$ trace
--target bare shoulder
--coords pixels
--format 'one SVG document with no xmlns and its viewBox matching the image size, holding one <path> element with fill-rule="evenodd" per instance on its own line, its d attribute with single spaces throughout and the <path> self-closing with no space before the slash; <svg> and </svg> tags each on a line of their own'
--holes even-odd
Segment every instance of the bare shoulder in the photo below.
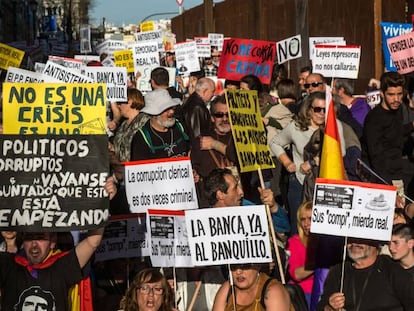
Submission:
<svg viewBox="0 0 414 311">
<path fill-rule="evenodd" d="M 275 280 L 269 284 L 269 285 L 266 291 L 264 301 L 267 310 L 272 310 L 289 311 L 291 303 L 289 293 L 281 283 Z"/>
<path fill-rule="evenodd" d="M 230 285 L 228 281 L 227 281 L 225 282 L 224 282 L 216 294 L 212 311 L 223 311 L 225 308 L 227 303 L 227 299 L 230 289 Z"/>
</svg>

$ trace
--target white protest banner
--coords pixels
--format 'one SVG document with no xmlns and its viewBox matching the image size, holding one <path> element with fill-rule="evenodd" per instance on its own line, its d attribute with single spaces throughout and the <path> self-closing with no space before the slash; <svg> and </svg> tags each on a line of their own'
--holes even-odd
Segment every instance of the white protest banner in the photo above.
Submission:
<svg viewBox="0 0 414 311">
<path fill-rule="evenodd" d="M 65 67 L 69 69 L 77 70 L 80 72 L 85 66 L 85 65 L 82 61 L 82 60 L 72 58 L 68 58 L 57 56 L 50 55 L 48 58 L 48 60 Z"/>
<path fill-rule="evenodd" d="M 143 213 L 139 214 L 133 214 L 112 216 L 106 226 L 102 241 L 95 253 L 95 261 L 102 261 L 120 258 L 129 258 L 149 256 L 150 252 L 149 243 L 147 238 L 146 223 L 146 214 Z"/>
<path fill-rule="evenodd" d="M 42 74 L 40 73 L 27 70 L 13 67 L 9 67 L 6 74 L 5 81 L 6 82 L 19 82 L 26 83 L 24 82 L 37 83 L 44 82 L 44 78 Z"/>
<path fill-rule="evenodd" d="M 84 83 L 93 82 L 93 80 L 87 76 L 83 75 L 77 70 L 67 68 L 52 61 L 48 60 L 43 71 L 45 82 L 54 82 L 77 83 Z"/>
<path fill-rule="evenodd" d="M 192 72 L 200 71 L 200 63 L 198 57 L 197 47 L 195 41 L 189 41 L 187 42 L 176 43 L 175 47 L 176 61 L 176 66 L 180 75 L 187 76 Z"/>
<path fill-rule="evenodd" d="M 122 101 L 127 101 L 127 81 L 128 77 L 127 75 L 127 71 L 125 67 L 85 67 L 84 74 L 91 78 L 94 82 L 99 83 L 106 83 L 106 92 L 107 100 L 111 102 Z"/>
<path fill-rule="evenodd" d="M 342 78 L 357 79 L 358 77 L 361 50 L 361 46 L 349 46 L 315 45 L 315 53 L 312 64 L 313 64 L 313 72 L 322 74 L 326 77 L 333 77 Z"/>
<path fill-rule="evenodd" d="M 184 211 L 152 210 L 150 208 L 147 213 L 147 231 L 150 236 L 151 254 L 150 254 L 152 266 L 157 267 L 192 267 L 191 257 L 186 228 L 184 213 Z"/>
<path fill-rule="evenodd" d="M 314 233 L 370 239 L 384 241 L 390 241 L 393 222 L 393 218 L 396 195 L 396 187 L 387 185 L 323 179 L 318 178 L 315 185 L 314 200 L 312 215 L 311 232 Z"/>
<path fill-rule="evenodd" d="M 168 71 L 169 77 L 169 85 L 170 87 L 174 87 L 176 82 L 176 68 L 172 67 L 162 67 L 164 68 Z"/>
<path fill-rule="evenodd" d="M 160 66 L 160 61 L 159 57 L 158 44 L 156 41 L 145 41 L 143 42 L 137 43 L 132 46 L 134 64 L 135 76 L 140 72 L 140 76 L 137 81 L 137 88 L 142 91 L 152 91 L 151 86 L 149 82 L 149 75 L 152 69 L 156 67 Z"/>
<path fill-rule="evenodd" d="M 185 211 L 186 223 L 192 261 L 195 266 L 230 264 L 257 263 L 272 262 L 270 243 L 265 205 L 254 205 L 252 206 L 244 206 L 194 210 Z"/>
<path fill-rule="evenodd" d="M 80 60 L 85 64 L 89 63 L 87 62 L 95 61 L 100 62 L 100 59 L 99 55 L 75 55 L 73 59 Z"/>
<path fill-rule="evenodd" d="M 119 51 L 115 51 L 114 54 L 114 60 L 115 66 L 120 67 L 124 67 L 126 68 L 128 73 L 134 73 L 134 65 L 133 54 L 131 48 L 127 50 Z"/>
<path fill-rule="evenodd" d="M 393 62 L 399 74 L 405 74 L 414 71 L 414 32 L 410 32 L 403 35 L 387 39 L 387 45 Z"/>
<path fill-rule="evenodd" d="M 149 31 L 145 32 L 141 32 L 135 33 L 135 35 L 136 41 L 140 42 L 151 41 L 156 41 L 158 44 L 158 48 L 159 52 L 163 52 L 164 50 L 163 37 L 163 32 L 160 28 L 160 30 Z"/>
<path fill-rule="evenodd" d="M 294 36 L 284 40 L 277 42 L 277 53 L 278 63 L 281 64 L 287 61 L 298 58 L 302 57 L 301 42 L 301 34 Z"/>
<path fill-rule="evenodd" d="M 372 109 L 377 105 L 381 103 L 381 94 L 380 90 L 374 90 L 366 93 L 366 98 L 367 102 L 371 108 Z"/>
<path fill-rule="evenodd" d="M 208 36 L 211 46 L 217 48 L 218 51 L 222 51 L 223 46 L 224 36 L 223 34 L 215 33 L 208 33 Z"/>
<path fill-rule="evenodd" d="M 345 42 L 344 37 L 309 37 L 309 56 L 312 61 L 315 53 L 315 45 L 342 45 L 346 45 L 346 40 Z"/>
<path fill-rule="evenodd" d="M 123 41 L 117 40 L 107 40 L 105 41 L 97 46 L 96 45 L 96 50 L 100 56 L 103 52 L 104 53 L 111 57 L 113 56 L 113 52 L 116 51 L 121 50 L 125 50 L 126 48 L 125 44 Z"/>
<path fill-rule="evenodd" d="M 411 32 L 413 27 L 412 23 L 399 23 L 385 22 L 380 23 L 381 26 L 382 40 L 382 45 L 384 61 L 387 71 L 397 71 L 392 60 L 387 44 L 387 40 L 390 38 L 402 35 L 406 33 Z"/>
<path fill-rule="evenodd" d="M 125 184 L 127 197 L 131 212 L 146 212 L 148 208 L 160 208 L 172 210 L 197 209 L 198 205 L 193 177 L 191 162 L 188 157 L 179 157 L 175 158 L 169 158 L 139 161 L 125 163 Z"/>
<path fill-rule="evenodd" d="M 34 68 L 35 72 L 42 73 L 44 69 L 45 65 L 45 63 L 36 62 L 34 66 Z"/>
<path fill-rule="evenodd" d="M 91 32 L 90 25 L 85 24 L 80 26 L 80 52 L 85 54 L 88 53 L 92 52 L 91 43 Z"/>
<path fill-rule="evenodd" d="M 211 57 L 211 46 L 210 41 L 208 37 L 194 37 L 194 40 L 196 43 L 198 55 L 200 57 L 208 58 Z"/>
</svg>

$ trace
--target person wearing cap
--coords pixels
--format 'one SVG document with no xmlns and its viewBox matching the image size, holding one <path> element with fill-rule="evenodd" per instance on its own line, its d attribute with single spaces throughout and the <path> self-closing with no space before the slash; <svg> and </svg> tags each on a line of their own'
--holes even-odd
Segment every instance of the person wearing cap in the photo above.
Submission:
<svg viewBox="0 0 414 311">
<path fill-rule="evenodd" d="M 145 98 L 145 106 L 141 111 L 150 115 L 151 117 L 140 130 L 137 131 L 132 140 L 131 147 L 131 161 L 151 159 L 176 157 L 188 155 L 189 149 L 189 136 L 185 133 L 183 125 L 175 118 L 175 109 L 181 102 L 177 99 L 173 99 L 165 89 L 157 89 L 146 94 Z"/>
<path fill-rule="evenodd" d="M 414 284 L 409 274 L 401 266 L 386 255 L 379 255 L 379 250 L 380 242 L 365 239 L 349 238 L 347 246 L 348 255 L 351 261 L 345 261 L 345 266 L 342 273 L 342 263 L 331 268 L 325 282 L 323 294 L 318 305 L 318 310 L 322 311 L 343 310 L 399 310 L 412 310 L 414 305 Z M 343 283 L 343 288 L 340 292 L 341 284 L 341 280 Z"/>
</svg>

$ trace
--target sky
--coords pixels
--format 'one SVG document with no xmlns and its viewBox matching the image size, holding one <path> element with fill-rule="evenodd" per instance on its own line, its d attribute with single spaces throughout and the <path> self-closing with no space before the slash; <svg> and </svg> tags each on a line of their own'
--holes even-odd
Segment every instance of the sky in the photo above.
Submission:
<svg viewBox="0 0 414 311">
<path fill-rule="evenodd" d="M 93 0 L 94 6 L 90 13 L 91 23 L 96 25 L 102 23 L 103 18 L 105 18 L 106 22 L 119 26 L 131 24 L 139 24 L 143 19 L 152 14 L 163 13 L 170 13 L 174 12 L 174 14 L 161 15 L 150 18 L 147 20 L 156 20 L 164 18 L 171 18 L 179 14 L 179 7 L 176 0 L 116 0 L 118 1 L 110 0 Z M 190 9 L 203 3 L 203 0 L 183 0 L 183 8 L 186 10 Z"/>
</svg>

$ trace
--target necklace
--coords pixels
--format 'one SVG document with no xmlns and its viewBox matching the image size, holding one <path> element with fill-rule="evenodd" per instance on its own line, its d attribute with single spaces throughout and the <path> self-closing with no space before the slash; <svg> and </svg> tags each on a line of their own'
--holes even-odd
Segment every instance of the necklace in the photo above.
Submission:
<svg viewBox="0 0 414 311">
<path fill-rule="evenodd" d="M 157 137 L 161 140 L 162 144 L 164 147 L 163 151 L 167 151 L 168 157 L 170 157 L 175 154 L 173 149 L 178 146 L 174 143 L 174 139 L 173 128 L 168 128 L 168 131 L 170 131 L 170 144 L 167 144 L 161 136 L 154 130 L 152 126 L 150 126 L 151 132 Z"/>
</svg>

